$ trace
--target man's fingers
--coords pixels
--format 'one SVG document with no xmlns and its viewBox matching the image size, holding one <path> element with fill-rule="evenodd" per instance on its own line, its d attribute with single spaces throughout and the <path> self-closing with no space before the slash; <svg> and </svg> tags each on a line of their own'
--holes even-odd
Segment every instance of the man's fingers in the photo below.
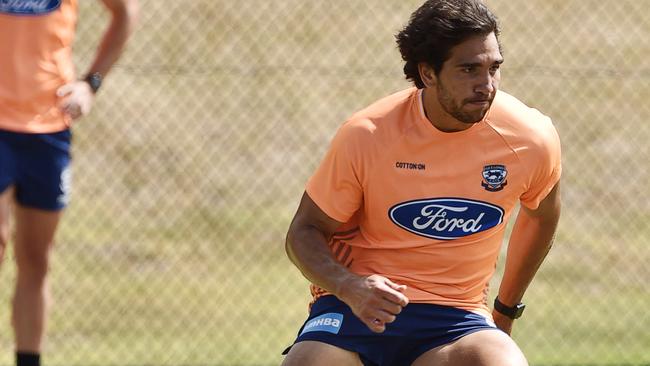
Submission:
<svg viewBox="0 0 650 366">
<path fill-rule="evenodd" d="M 382 299 L 381 309 L 386 312 L 393 315 L 397 315 L 401 312 L 403 307 L 395 302 L 384 299 Z"/>
<path fill-rule="evenodd" d="M 388 285 L 388 286 L 397 291 L 402 292 L 405 290 L 406 290 L 407 286 L 405 285 L 400 285 L 395 283 L 388 279 L 387 278 L 385 283 Z"/>
<path fill-rule="evenodd" d="M 379 333 L 384 332 L 387 324 L 394 322 L 396 320 L 396 316 L 388 312 L 380 310 L 373 315 L 364 319 L 364 323 L 373 331 Z"/>
<path fill-rule="evenodd" d="M 409 302 L 408 298 L 402 293 L 406 288 L 406 286 L 396 284 L 382 276 L 378 275 L 373 275 L 366 278 L 368 288 L 371 292 L 366 292 L 362 299 L 352 307 L 356 316 L 374 332 L 380 333 L 384 331 L 387 324 L 395 321 L 396 317 Z"/>
<path fill-rule="evenodd" d="M 385 311 L 381 310 L 380 310 L 376 312 L 370 317 L 373 321 L 373 323 L 384 324 L 391 323 L 396 320 L 396 316 Z"/>
<path fill-rule="evenodd" d="M 383 333 L 385 330 L 385 324 L 381 323 L 381 321 L 377 319 L 372 319 L 374 320 L 364 322 L 368 327 L 370 330 L 376 333 Z"/>
<path fill-rule="evenodd" d="M 90 88 L 86 82 L 74 82 L 63 85 L 57 91 L 57 95 L 60 99 L 59 103 L 59 107 L 61 111 L 74 119 L 79 118 L 89 113 L 92 103 L 92 99 L 93 97 Z"/>
<path fill-rule="evenodd" d="M 369 318 L 363 321 L 369 329 L 376 333 L 381 333 L 385 331 L 386 327 L 386 323 L 381 320 L 382 319 L 374 318 Z"/>
<path fill-rule="evenodd" d="M 74 88 L 73 84 L 69 83 L 58 88 L 56 93 L 58 97 L 62 97 L 67 95 L 71 93 Z"/>
<path fill-rule="evenodd" d="M 64 113 L 66 114 L 70 114 L 71 110 L 71 106 L 69 102 L 65 101 L 59 105 L 59 109 Z"/>
<path fill-rule="evenodd" d="M 64 101 L 60 106 L 61 111 L 74 119 L 77 118 L 82 115 L 82 111 L 80 106 L 78 104 L 69 102 L 70 101 Z"/>
<path fill-rule="evenodd" d="M 391 302 L 399 305 L 403 307 L 407 305 L 409 302 L 408 298 L 402 293 L 393 289 L 387 286 L 383 292 L 383 298 Z"/>
<path fill-rule="evenodd" d="M 409 301 L 407 297 L 403 293 L 404 290 L 406 290 L 406 286 L 397 284 L 393 282 L 389 279 L 379 275 L 374 275 L 367 278 L 371 279 L 374 284 L 375 293 L 381 294 L 381 298 L 382 297 L 387 300 L 395 303 L 403 307 L 407 305 Z"/>
</svg>

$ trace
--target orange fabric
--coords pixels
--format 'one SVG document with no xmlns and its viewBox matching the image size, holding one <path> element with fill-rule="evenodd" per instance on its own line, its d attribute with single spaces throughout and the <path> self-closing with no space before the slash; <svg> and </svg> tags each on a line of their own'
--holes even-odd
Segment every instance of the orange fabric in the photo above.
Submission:
<svg viewBox="0 0 650 366">
<path fill-rule="evenodd" d="M 0 57 L 0 129 L 30 133 L 47 133 L 60 131 L 66 129 L 70 121 L 58 108 L 59 99 L 56 95 L 56 89 L 75 78 L 72 56 L 72 47 L 77 17 L 77 0 L 60 0 L 40 1 L 16 0 L 0 5 L 0 47 L 3 51 Z M 50 5 L 51 9 L 39 9 L 43 4 Z M 33 12 L 28 15 L 24 11 Z"/>
<path fill-rule="evenodd" d="M 487 304 L 488 283 L 494 272 L 507 221 L 518 201 L 534 210 L 560 178 L 561 170 L 559 138 L 550 119 L 504 92 L 499 92 L 484 120 L 461 132 L 445 133 L 436 129 L 424 115 L 420 90 L 413 88 L 386 97 L 356 114 L 339 129 L 323 161 L 306 185 L 307 194 L 331 218 L 344 223 L 347 231 L 358 224 L 359 232 L 351 237 L 336 237 L 330 244 L 335 257 L 355 273 L 362 275 L 381 274 L 398 283 L 407 285 L 406 295 L 412 301 L 452 306 L 489 315 Z M 312 285 L 313 296 L 323 295 L 322 290 Z"/>
</svg>

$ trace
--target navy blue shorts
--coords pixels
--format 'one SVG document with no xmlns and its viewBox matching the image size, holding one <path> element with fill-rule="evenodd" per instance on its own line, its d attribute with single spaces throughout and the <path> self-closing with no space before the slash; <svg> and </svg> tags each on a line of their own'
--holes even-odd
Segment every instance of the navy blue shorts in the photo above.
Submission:
<svg viewBox="0 0 650 366">
<path fill-rule="evenodd" d="M 295 343 L 303 341 L 317 341 L 333 345 L 359 354 L 364 366 L 409 366 L 420 356 L 431 349 L 454 341 L 473 332 L 488 329 L 493 330 L 498 329 L 481 315 L 457 308 L 431 304 L 412 303 L 406 306 L 396 318 L 394 322 L 386 325 L 386 330 L 382 333 L 374 333 L 354 315 L 347 305 L 334 296 L 323 296 L 313 304 L 309 317 L 300 330 Z M 288 353 L 290 347 L 283 352 Z"/>
<path fill-rule="evenodd" d="M 71 133 L 69 129 L 60 132 L 43 134 L 19 133 L 0 130 L 0 192 L 4 192 L 8 187 L 13 185 L 15 189 L 16 201 L 22 205 L 40 209 L 56 211 L 65 207 L 68 201 L 70 185 L 70 155 Z"/>
</svg>

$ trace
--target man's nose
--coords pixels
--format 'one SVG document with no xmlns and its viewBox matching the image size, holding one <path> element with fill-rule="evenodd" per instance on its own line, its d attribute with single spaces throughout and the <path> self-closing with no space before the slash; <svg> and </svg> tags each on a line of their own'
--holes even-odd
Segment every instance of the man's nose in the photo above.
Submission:
<svg viewBox="0 0 650 366">
<path fill-rule="evenodd" d="M 497 82 L 494 76 L 489 74 L 477 81 L 477 83 L 474 88 L 474 92 L 477 93 L 489 95 L 493 93 L 496 89 L 496 84 Z"/>
</svg>

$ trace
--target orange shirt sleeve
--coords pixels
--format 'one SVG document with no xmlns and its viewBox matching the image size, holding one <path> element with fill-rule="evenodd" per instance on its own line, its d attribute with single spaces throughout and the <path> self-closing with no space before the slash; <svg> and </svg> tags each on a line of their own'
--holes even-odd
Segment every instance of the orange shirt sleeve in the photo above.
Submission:
<svg viewBox="0 0 650 366">
<path fill-rule="evenodd" d="M 308 182 L 306 188 L 306 192 L 315 203 L 330 217 L 340 222 L 347 222 L 361 206 L 363 201 L 363 169 L 362 165 L 363 159 L 363 137 L 368 131 L 362 124 L 347 121 L 337 132 L 324 158 L 315 172 Z"/>
<path fill-rule="evenodd" d="M 561 149 L 560 140 L 557 132 L 549 118 L 539 121 L 538 137 L 536 140 L 536 144 L 532 147 L 533 151 L 527 164 L 530 170 L 530 175 L 528 189 L 520 198 L 521 203 L 526 207 L 533 210 L 537 208 L 539 204 L 548 194 L 560 179 L 562 167 L 561 164 Z"/>
</svg>

